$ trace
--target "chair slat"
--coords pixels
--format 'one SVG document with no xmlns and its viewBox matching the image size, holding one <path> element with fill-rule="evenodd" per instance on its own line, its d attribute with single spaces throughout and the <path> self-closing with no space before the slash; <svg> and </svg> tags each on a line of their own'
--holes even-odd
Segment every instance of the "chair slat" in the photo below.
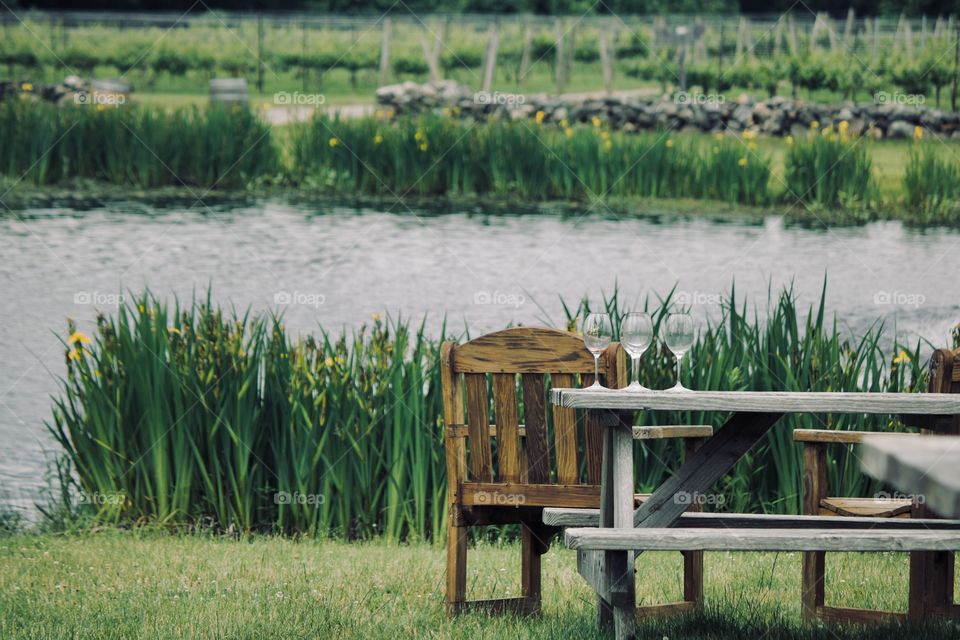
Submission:
<svg viewBox="0 0 960 640">
<path fill-rule="evenodd" d="M 515 374 L 493 374 L 493 397 L 497 434 L 498 468 L 498 477 L 505 482 L 518 482 L 520 478 L 519 435 L 519 424 L 517 410 L 516 383 Z"/>
<path fill-rule="evenodd" d="M 527 481 L 531 483 L 550 483 L 550 458 L 547 429 L 546 414 L 546 398 L 543 374 L 523 373 L 522 378 L 522 385 L 524 405 L 524 422 L 526 431 L 525 446 L 527 461 Z"/>
<path fill-rule="evenodd" d="M 469 466 L 472 479 L 476 481 L 485 482 L 492 482 L 492 457 L 489 433 L 489 408 L 486 376 L 482 374 L 464 374 L 467 399 L 467 419 L 469 434 Z"/>
<path fill-rule="evenodd" d="M 575 484 L 579 483 L 576 430 L 576 418 L 574 409 L 563 407 L 554 407 L 554 434 L 557 464 L 557 481 L 561 484 Z M 574 386 L 573 374 L 552 374 L 552 387 L 570 388 Z"/>
</svg>

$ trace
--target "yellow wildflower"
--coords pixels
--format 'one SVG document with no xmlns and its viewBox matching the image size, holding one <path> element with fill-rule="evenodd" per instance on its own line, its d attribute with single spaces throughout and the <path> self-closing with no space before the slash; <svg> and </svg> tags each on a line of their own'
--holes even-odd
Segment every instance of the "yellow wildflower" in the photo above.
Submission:
<svg viewBox="0 0 960 640">
<path fill-rule="evenodd" d="M 452 110 L 455 115 L 459 115 L 461 113 L 461 109 L 459 106 L 455 106 Z"/>
<path fill-rule="evenodd" d="M 573 129 L 568 127 L 564 129 L 564 132 L 567 137 L 570 138 L 572 137 L 574 132 Z"/>
<path fill-rule="evenodd" d="M 714 134 L 714 136 L 715 140 L 720 141 L 722 141 L 724 137 L 722 133 L 718 132 Z"/>
<path fill-rule="evenodd" d="M 789 146 L 793 145 L 794 140 L 792 135 L 788 135 L 785 140 L 785 143 Z"/>
<path fill-rule="evenodd" d="M 597 116 L 593 116 L 591 120 L 592 123 L 595 128 L 599 128 L 602 124 L 602 120 Z"/>
<path fill-rule="evenodd" d="M 335 363 L 334 359 L 328 356 L 325 360 L 325 365 L 328 367 L 332 367 Z"/>
<path fill-rule="evenodd" d="M 373 141 L 375 145 L 378 145 L 382 143 L 383 139 L 382 134 L 381 136 L 379 133 L 374 136 Z"/>
<path fill-rule="evenodd" d="M 914 129 L 914 139 L 916 140 L 920 140 L 923 138 L 924 130 L 922 126 L 917 125 Z"/>
<path fill-rule="evenodd" d="M 838 126 L 838 130 L 841 135 L 846 134 L 849 128 L 849 122 L 846 120 L 841 120 Z"/>
<path fill-rule="evenodd" d="M 665 146 L 668 148 L 672 148 L 674 145 L 672 139 L 668 139 L 667 141 L 666 139 Z"/>
<path fill-rule="evenodd" d="M 72 349 L 68 354 L 68 359 L 71 361 L 75 361 L 81 359 L 81 350 L 77 349 Z"/>
<path fill-rule="evenodd" d="M 329 140 L 329 146 L 331 147 L 335 147 L 339 144 L 339 140 L 335 137 L 331 137 Z"/>
<path fill-rule="evenodd" d="M 748 129 L 743 132 L 743 138 L 746 140 L 752 140 L 756 138 L 758 134 L 756 133 L 758 132 Z"/>
<path fill-rule="evenodd" d="M 138 309 L 140 313 L 144 313 L 145 311 L 145 307 L 143 304 L 139 304 L 138 307 Z"/>
<path fill-rule="evenodd" d="M 747 146 L 750 151 L 755 151 L 758 149 L 758 145 L 754 142 L 750 141 Z"/>
<path fill-rule="evenodd" d="M 419 142 L 423 139 L 425 135 L 423 131 L 418 129 L 415 133 L 414 137 L 417 142 Z"/>
<path fill-rule="evenodd" d="M 901 350 L 895 357 L 893 360 L 893 364 L 899 364 L 905 362 L 909 362 L 910 358 L 906 351 Z"/>
<path fill-rule="evenodd" d="M 563 127 L 564 129 L 569 127 L 569 122 L 567 118 L 563 118 L 559 123 L 562 129 Z"/>
<path fill-rule="evenodd" d="M 175 327 L 170 327 L 167 329 L 169 334 L 173 334 L 180 335 L 181 333 L 179 329 Z"/>
<path fill-rule="evenodd" d="M 442 110 L 442 114 L 449 117 L 451 114 L 451 109 L 448 107 L 444 107 Z"/>
<path fill-rule="evenodd" d="M 379 313 L 373 313 L 372 316 L 373 321 L 375 322 L 379 322 L 381 321 L 381 317 Z"/>
<path fill-rule="evenodd" d="M 603 144 L 603 148 L 608 151 L 612 148 L 612 141 L 608 139 L 609 140 L 605 140 Z"/>
<path fill-rule="evenodd" d="M 83 333 L 79 331 L 74 331 L 68 338 L 68 345 L 74 345 L 78 343 L 83 344 L 90 344 L 91 340 L 88 336 Z"/>
<path fill-rule="evenodd" d="M 545 113 L 542 111 L 537 111 L 535 115 L 535 120 L 537 124 L 542 124 L 545 118 Z"/>
<path fill-rule="evenodd" d="M 738 160 L 738 165 L 742 168 L 747 166 L 747 158 L 743 157 Z"/>
<path fill-rule="evenodd" d="M 21 90 L 25 92 L 31 92 L 34 88 L 31 82 L 25 82 L 21 84 Z"/>
<path fill-rule="evenodd" d="M 428 148 L 428 142 L 424 142 L 419 145 L 420 152 L 426 152 Z"/>
<path fill-rule="evenodd" d="M 819 129 L 820 125 L 820 123 L 816 120 L 815 120 L 810 123 L 810 128 L 814 130 Z"/>
</svg>

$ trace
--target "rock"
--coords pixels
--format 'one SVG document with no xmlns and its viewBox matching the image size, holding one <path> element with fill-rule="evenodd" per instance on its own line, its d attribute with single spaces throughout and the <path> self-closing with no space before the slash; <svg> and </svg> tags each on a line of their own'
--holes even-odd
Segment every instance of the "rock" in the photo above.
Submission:
<svg viewBox="0 0 960 640">
<path fill-rule="evenodd" d="M 905 139 L 912 138 L 914 134 L 914 124 L 905 120 L 895 120 L 889 124 L 886 131 L 886 137 L 892 139 Z"/>
</svg>

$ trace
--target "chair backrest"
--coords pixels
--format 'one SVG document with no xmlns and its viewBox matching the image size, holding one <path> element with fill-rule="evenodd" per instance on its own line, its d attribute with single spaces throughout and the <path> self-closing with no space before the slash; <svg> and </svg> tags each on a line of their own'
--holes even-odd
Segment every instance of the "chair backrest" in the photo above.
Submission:
<svg viewBox="0 0 960 640">
<path fill-rule="evenodd" d="M 519 327 L 487 334 L 460 345 L 449 341 L 443 344 L 441 354 L 449 494 L 451 503 L 482 504 L 510 499 L 489 494 L 505 487 L 518 491 L 525 506 L 586 506 L 598 499 L 602 457 L 602 427 L 585 416 L 580 434 L 574 409 L 555 407 L 548 411 L 547 388 L 587 386 L 593 382 L 594 360 L 580 337 L 568 332 L 547 328 Z M 626 377 L 625 357 L 619 345 L 613 342 L 600 359 L 599 371 L 605 386 L 622 387 Z M 576 491 L 583 486 L 593 487 L 593 491 Z"/>
<path fill-rule="evenodd" d="M 960 393 L 960 349 L 953 350 L 941 347 L 932 354 L 928 371 L 927 392 L 932 393 Z M 950 425 L 941 425 L 936 431 L 960 436 L 960 417 L 954 416 Z"/>
</svg>

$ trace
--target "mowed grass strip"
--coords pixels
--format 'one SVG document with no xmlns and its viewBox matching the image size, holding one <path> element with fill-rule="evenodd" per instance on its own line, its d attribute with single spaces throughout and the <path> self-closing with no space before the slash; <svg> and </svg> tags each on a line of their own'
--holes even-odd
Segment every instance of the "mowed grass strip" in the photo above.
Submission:
<svg viewBox="0 0 960 640">
<path fill-rule="evenodd" d="M 607 638 L 593 626 L 594 597 L 575 570 L 575 554 L 556 545 L 544 558 L 544 614 L 532 619 L 471 614 L 449 621 L 443 614 L 444 549 L 441 545 L 417 544 L 314 542 L 264 536 L 245 543 L 223 538 L 112 531 L 63 536 L 21 534 L 0 538 L 0 634 L 4 639 L 221 638 L 397 638 L 420 637 L 461 638 Z M 641 621 L 637 632 L 640 638 L 841 638 L 956 638 L 957 628 L 937 621 L 920 628 L 884 626 L 866 628 L 804 625 L 799 614 L 800 555 L 795 553 L 709 553 L 706 557 L 706 608 L 703 612 L 669 619 Z M 827 601 L 839 605 L 901 609 L 906 606 L 907 557 L 903 554 L 834 554 L 828 557 Z M 474 598 L 516 595 L 519 589 L 518 545 L 480 542 L 471 552 L 467 592 Z M 638 601 L 645 604 L 679 598 L 681 586 L 679 553 L 646 553 L 638 561 Z"/>
</svg>

